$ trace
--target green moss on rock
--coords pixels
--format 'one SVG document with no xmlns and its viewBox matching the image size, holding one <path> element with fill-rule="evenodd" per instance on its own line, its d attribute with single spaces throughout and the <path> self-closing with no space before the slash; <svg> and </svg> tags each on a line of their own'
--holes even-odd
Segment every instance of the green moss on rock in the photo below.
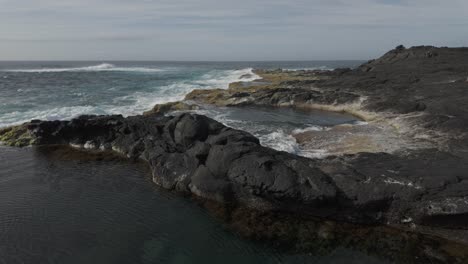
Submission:
<svg viewBox="0 0 468 264">
<path fill-rule="evenodd" d="M 27 128 L 27 123 L 22 125 L 9 127 L 1 129 L 0 130 L 0 142 L 1 142 L 5 145 L 18 147 L 22 147 L 31 145 L 35 143 L 35 139 L 32 136 Z"/>
</svg>

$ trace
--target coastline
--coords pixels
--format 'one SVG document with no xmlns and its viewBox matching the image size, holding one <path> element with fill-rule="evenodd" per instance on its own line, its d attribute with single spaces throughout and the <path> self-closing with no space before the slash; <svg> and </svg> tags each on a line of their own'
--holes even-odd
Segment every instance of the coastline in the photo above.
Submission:
<svg viewBox="0 0 468 264">
<path fill-rule="evenodd" d="M 463 177 L 467 164 L 465 115 L 455 121 L 442 110 L 453 98 L 444 99 L 440 97 L 454 91 L 419 90 L 433 83 L 434 68 L 429 65 L 408 77 L 403 66 L 411 67 L 439 58 L 451 59 L 454 52 L 461 57 L 450 75 L 460 74 L 460 82 L 446 83 L 456 91 L 465 87 L 464 78 L 466 65 L 461 62 L 468 52 L 464 50 L 440 49 L 429 47 L 393 50 L 378 60 L 367 63 L 355 70 L 313 71 L 292 80 L 281 75 L 277 80 L 270 78 L 268 84 L 242 87 L 234 83 L 226 90 L 200 90 L 187 94 L 186 101 L 158 106 L 141 116 L 125 118 L 117 116 L 101 117 L 85 116 L 72 121 L 50 122 L 35 121 L 9 130 L 0 130 L 0 140 L 19 146 L 33 144 L 66 144 L 93 151 L 112 150 L 130 158 L 147 160 L 153 170 L 153 181 L 164 188 L 198 196 L 227 206 L 228 216 L 242 208 L 252 209 L 256 212 L 279 214 L 307 215 L 360 224 L 383 224 L 414 232 L 426 232 L 453 240 L 453 229 L 462 236 L 454 240 L 467 242 L 465 216 L 468 210 L 465 204 L 468 190 L 457 187 L 466 183 Z M 396 128 L 396 134 L 406 138 L 401 142 L 391 141 L 398 147 L 393 151 L 384 151 L 378 147 L 362 152 L 362 147 L 323 159 L 307 159 L 261 147 L 257 139 L 244 132 L 227 128 L 214 121 L 198 115 L 186 114 L 176 117 L 163 117 L 170 110 L 190 110 L 200 106 L 186 103 L 193 102 L 226 106 L 259 105 L 320 108 L 330 111 L 343 111 L 358 114 L 370 125 Z M 406 97 L 401 100 L 395 99 L 414 90 L 418 91 L 414 96 L 439 96 L 440 101 L 417 99 L 413 101 Z M 268 230 L 279 240 L 292 238 L 275 230 Z M 427 57 L 428 52 L 441 55 Z M 292 218 L 279 226 L 287 226 Z M 413 148 L 406 147 L 412 143 L 417 145 Z M 437 60 L 433 65 L 443 65 Z M 462 114 L 467 109 L 458 109 Z M 245 175 L 255 175 L 252 179 Z M 455 226 L 452 230 L 443 230 Z"/>
</svg>

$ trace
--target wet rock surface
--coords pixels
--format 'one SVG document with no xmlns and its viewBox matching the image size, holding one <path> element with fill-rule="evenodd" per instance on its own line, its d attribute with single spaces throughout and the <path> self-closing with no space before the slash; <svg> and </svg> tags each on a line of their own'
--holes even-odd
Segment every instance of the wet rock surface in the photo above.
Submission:
<svg viewBox="0 0 468 264">
<path fill-rule="evenodd" d="M 69 121 L 34 121 L 15 128 L 0 130 L 0 139 L 11 145 L 68 145 L 93 151 L 114 151 L 133 159 L 143 159 L 150 165 L 154 182 L 164 188 L 194 195 L 224 205 L 228 208 L 248 208 L 260 212 L 277 212 L 281 214 L 323 218 L 363 224 L 384 224 L 427 232 L 459 240 L 468 241 L 468 83 L 468 49 L 457 49 L 422 47 L 407 49 L 400 47 L 375 60 L 369 62 L 354 70 L 339 69 L 332 72 L 316 71 L 294 73 L 294 78 L 283 72 L 264 72 L 262 83 L 251 86 L 235 85 L 226 90 L 195 91 L 188 95 L 184 103 L 157 107 L 144 115 L 125 118 L 121 116 L 85 116 Z M 183 114 L 176 116 L 164 116 L 174 105 L 180 109 L 193 109 L 189 101 L 228 106 L 257 105 L 331 108 L 373 117 L 379 126 L 384 123 L 395 127 L 401 137 L 428 141 L 420 147 L 407 148 L 400 146 L 387 153 L 375 151 L 332 156 L 322 159 L 309 159 L 262 147 L 257 138 L 245 132 L 226 127 L 220 123 L 201 115 Z M 457 230 L 457 237 L 452 236 L 451 230 Z"/>
</svg>

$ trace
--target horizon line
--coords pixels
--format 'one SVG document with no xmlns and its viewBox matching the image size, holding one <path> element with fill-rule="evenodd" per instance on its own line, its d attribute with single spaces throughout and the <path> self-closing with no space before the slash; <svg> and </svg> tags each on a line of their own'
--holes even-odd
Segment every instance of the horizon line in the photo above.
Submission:
<svg viewBox="0 0 468 264">
<path fill-rule="evenodd" d="M 366 61 L 370 59 L 318 59 L 296 60 L 126 60 L 104 59 L 96 59 L 84 60 L 78 59 L 66 60 L 61 59 L 57 60 L 0 60 L 0 62 L 298 62 L 333 61 Z"/>
</svg>

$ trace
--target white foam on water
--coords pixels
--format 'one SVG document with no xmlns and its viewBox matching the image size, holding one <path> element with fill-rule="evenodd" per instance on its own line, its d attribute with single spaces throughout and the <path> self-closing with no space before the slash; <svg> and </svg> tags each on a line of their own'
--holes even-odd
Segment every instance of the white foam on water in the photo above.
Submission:
<svg viewBox="0 0 468 264">
<path fill-rule="evenodd" d="M 276 150 L 283 151 L 291 153 L 296 154 L 300 152 L 299 146 L 297 143 L 296 139 L 279 128 L 277 131 L 270 133 L 265 135 L 259 136 L 260 141 L 262 145 L 268 147 L 272 148 Z"/>
<path fill-rule="evenodd" d="M 312 125 L 305 128 L 302 128 L 294 129 L 292 132 L 293 135 L 299 134 L 312 131 L 327 131 L 331 129 L 328 127 L 321 126 L 317 125 Z"/>
<path fill-rule="evenodd" d="M 140 114 L 152 108 L 157 104 L 161 104 L 183 100 L 186 94 L 197 89 L 207 89 L 220 88 L 227 89 L 230 83 L 240 81 L 251 81 L 262 78 L 255 74 L 254 75 L 252 67 L 240 70 L 236 70 L 212 71 L 202 76 L 196 80 L 189 80 L 177 82 L 166 86 L 158 87 L 157 86 L 153 92 L 144 92 L 138 91 L 132 94 L 114 99 L 114 101 L 117 106 L 111 109 L 109 109 L 111 114 L 123 114 L 124 116 Z M 129 105 L 119 106 L 118 101 L 131 101 L 135 103 Z M 244 77 L 248 74 L 248 78 Z"/>
<path fill-rule="evenodd" d="M 356 120 L 358 121 L 354 121 L 353 124 L 354 125 L 359 125 L 357 126 L 362 125 L 368 125 L 369 123 L 365 121 Z"/>
<path fill-rule="evenodd" d="M 169 102 L 175 102 L 183 99 L 185 93 L 174 93 L 161 91 L 155 92 L 140 92 L 140 91 L 126 96 L 120 97 L 114 99 L 114 104 L 110 105 L 105 108 L 108 114 L 121 114 L 124 116 L 137 115 L 149 110 L 153 108 L 157 104 L 163 104 Z M 129 105 L 125 105 L 119 104 L 119 101 L 128 101 L 133 102 Z"/>
<path fill-rule="evenodd" d="M 300 156 L 311 158 L 323 158 L 327 156 L 328 152 L 322 149 L 302 149 L 297 142 L 295 138 L 291 135 L 284 132 L 284 131 L 280 129 L 268 135 L 258 136 L 262 145 L 279 151 L 283 151 Z"/>
<path fill-rule="evenodd" d="M 156 68 L 138 67 L 116 67 L 115 65 L 107 63 L 102 63 L 102 64 L 90 66 L 83 67 L 67 68 L 51 68 L 29 69 L 13 69 L 3 70 L 6 72 L 34 73 L 50 73 L 71 72 L 108 72 L 112 71 L 117 72 L 136 72 L 151 73 L 164 71 L 165 70 Z"/>
<path fill-rule="evenodd" d="M 301 150 L 297 155 L 310 158 L 323 158 L 328 156 L 329 154 L 326 150 L 322 149 L 307 149 L 305 150 Z"/>
<path fill-rule="evenodd" d="M 303 128 L 294 129 L 292 132 L 293 135 L 301 134 L 303 133 L 315 131 L 328 131 L 332 129 L 332 127 L 327 126 L 311 125 L 309 127 Z M 357 120 L 352 122 L 351 125 L 360 126 L 368 125 L 368 122 L 362 121 Z"/>
<path fill-rule="evenodd" d="M 230 83 L 242 81 L 245 82 L 253 81 L 262 78 L 254 73 L 252 68 L 247 68 L 243 69 L 236 70 L 218 71 L 212 71 L 204 75 L 198 80 L 193 83 L 205 86 L 209 88 L 216 88 L 227 89 Z"/>
<path fill-rule="evenodd" d="M 53 108 L 41 111 L 37 110 L 33 110 L 22 112 L 11 112 L 3 115 L 0 121 L 0 127 L 4 127 L 8 126 L 21 124 L 29 121 L 33 119 L 48 120 L 50 121 L 55 120 L 67 120 L 71 119 L 80 115 L 92 114 L 101 115 L 107 114 L 107 112 L 100 107 L 90 106 L 72 106 L 66 107 Z"/>
</svg>

